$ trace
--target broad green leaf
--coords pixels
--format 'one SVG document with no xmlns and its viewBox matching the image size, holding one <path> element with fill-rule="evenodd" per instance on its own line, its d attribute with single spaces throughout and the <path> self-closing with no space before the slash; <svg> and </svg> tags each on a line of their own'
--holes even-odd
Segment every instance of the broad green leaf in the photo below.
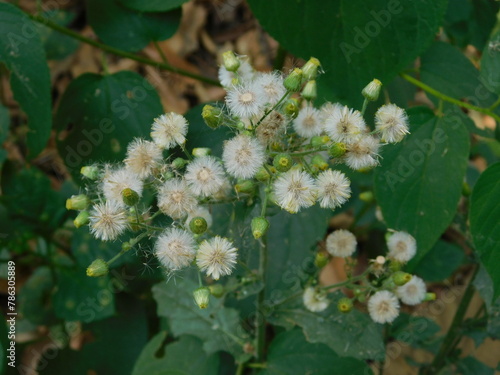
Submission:
<svg viewBox="0 0 500 375">
<path fill-rule="evenodd" d="M 211 297 L 209 307 L 202 310 L 195 304 L 192 293 L 197 287 L 197 283 L 187 279 L 159 283 L 152 288 L 153 295 L 158 305 L 158 315 L 169 318 L 172 332 L 175 336 L 187 334 L 200 338 L 203 342 L 203 348 L 208 355 L 218 351 L 226 351 L 232 354 L 237 360 L 245 357 L 242 347 L 247 342 L 248 338 L 240 324 L 240 318 L 237 310 L 223 307 L 223 301 Z"/>
<path fill-rule="evenodd" d="M 382 338 L 381 326 L 373 322 L 368 315 L 354 309 L 348 314 L 340 313 L 336 306 L 341 293 L 331 296 L 332 303 L 325 311 L 318 313 L 311 312 L 305 309 L 301 302 L 302 298 L 298 298 L 287 303 L 278 305 L 272 309 L 268 318 L 271 323 L 287 327 L 296 325 L 302 328 L 308 343 L 322 343 L 328 345 L 338 355 L 342 357 L 352 357 L 358 359 L 366 359 L 379 360 L 384 358 L 385 350 Z"/>
<path fill-rule="evenodd" d="M 18 297 L 18 301 L 19 313 L 33 324 L 42 325 L 49 325 L 55 323 L 56 319 L 50 297 L 54 284 L 50 270 L 48 267 L 38 267 L 23 286 Z"/>
<path fill-rule="evenodd" d="M 456 373 L 463 375 L 492 375 L 496 372 L 485 364 L 474 357 L 469 356 L 462 359 L 456 364 L 458 372 Z"/>
<path fill-rule="evenodd" d="M 44 47 L 47 59 L 50 60 L 59 60 L 67 57 L 75 52 L 79 45 L 79 41 L 73 38 L 58 32 L 42 24 L 38 24 L 39 30 Z M 55 10 L 44 13 L 43 17 L 62 26 L 67 26 L 72 22 L 76 15 L 76 14 L 59 10 Z"/>
<path fill-rule="evenodd" d="M 335 97 L 354 106 L 360 106 L 363 99 L 360 93 L 363 87 L 374 78 L 378 78 L 385 84 L 389 83 L 398 73 L 404 69 L 430 44 L 439 28 L 446 9 L 447 0 L 423 0 L 418 2 L 410 0 L 373 0 L 368 2 L 361 0 L 318 1 L 260 0 L 249 0 L 250 7 L 264 29 L 272 35 L 282 46 L 295 55 L 307 59 L 312 56 L 319 58 L 326 74 L 317 81 L 323 87 L 322 94 L 328 99 Z M 319 94 L 320 99 L 325 98 Z"/>
<path fill-rule="evenodd" d="M 492 280 L 493 286 L 493 301 L 500 295 L 500 271 L 498 267 L 500 263 L 500 207 L 498 203 L 500 195 L 500 163 L 496 163 L 483 172 L 475 186 L 471 197 L 470 216 L 470 225 L 476 252 Z"/>
<path fill-rule="evenodd" d="M 118 0 L 120 3 L 128 8 L 140 11 L 149 12 L 161 12 L 166 11 L 177 8 L 189 0 Z"/>
<path fill-rule="evenodd" d="M 164 346 L 164 343 L 167 336 L 167 332 L 160 332 L 149 341 L 142 351 L 133 369 L 132 375 L 190 375 L 194 374 L 213 375 L 218 375 L 219 358 L 217 354 L 208 356 L 203 352 L 202 342 L 195 337 L 183 335 L 177 341 Z M 161 350 L 163 355 L 159 357 L 157 353 Z"/>
<path fill-rule="evenodd" d="M 433 342 L 431 341 L 440 330 L 440 326 L 430 319 L 425 317 L 411 315 L 406 313 L 401 313 L 390 327 L 390 336 L 396 340 L 401 342 L 405 345 L 410 345 L 416 348 L 426 348 Z"/>
<path fill-rule="evenodd" d="M 388 227 L 397 230 L 406 231 L 415 237 L 418 249 L 415 262 L 419 261 L 432 247 L 451 222 L 454 216 L 461 193 L 469 155 L 469 135 L 459 119 L 451 116 L 436 117 L 430 109 L 420 107 L 408 110 L 411 133 L 400 143 L 386 146 L 382 151 L 382 162 L 375 172 L 375 194 Z"/>
<path fill-rule="evenodd" d="M 481 60 L 481 77 L 484 84 L 490 89 L 497 94 L 500 95 L 500 31 L 493 34 L 489 41 L 486 45 L 483 52 Z"/>
<path fill-rule="evenodd" d="M 29 131 L 27 135 L 27 144 L 30 157 L 36 157 L 44 148 L 49 138 L 52 125 L 51 105 L 51 87 L 49 70 L 45 59 L 45 55 L 37 27 L 22 11 L 10 4 L 2 2 L 0 6 L 0 61 L 4 63 L 10 72 L 10 82 L 14 97 L 28 117 Z"/>
<path fill-rule="evenodd" d="M 451 276 L 456 269 L 463 263 L 465 256 L 463 250 L 459 247 L 457 245 L 440 240 L 439 240 L 426 255 L 417 262 L 412 261 L 408 264 L 407 269 L 429 282 L 435 282 L 444 280 Z"/>
<path fill-rule="evenodd" d="M 488 314 L 488 319 L 486 329 L 486 333 L 494 339 L 500 339 L 500 297 L 493 299 L 494 288 L 493 287 L 493 282 L 484 265 L 480 264 L 480 268 L 474 280 L 474 286 L 481 296 L 485 303 Z"/>
<path fill-rule="evenodd" d="M 259 375 L 293 375 L 297 374 L 320 375 L 366 375 L 373 373 L 364 362 L 353 358 L 340 358 L 327 346 L 323 344 L 312 344 L 307 342 L 301 330 L 294 329 L 289 331 L 281 333 L 274 338 L 270 345 L 266 369 L 259 373 Z"/>
<path fill-rule="evenodd" d="M 66 165 L 75 178 L 79 179 L 79 171 L 82 166 L 95 162 L 121 161 L 125 155 L 128 143 L 135 137 L 149 137 L 150 128 L 154 118 L 164 112 L 158 95 L 152 86 L 142 77 L 136 73 L 129 71 L 123 71 L 112 75 L 84 74 L 80 76 L 69 85 L 62 98 L 55 119 L 55 126 L 58 133 L 58 149 Z"/>
<path fill-rule="evenodd" d="M 138 51 L 142 49 L 152 41 L 156 41 L 168 39 L 176 32 L 180 22 L 181 14 L 181 10 L 174 10 L 170 12 L 160 13 L 145 13 L 139 12 L 129 9 L 118 3 L 118 0 L 90 0 L 86 1 L 88 21 L 96 33 L 103 42 L 117 48 L 128 51 Z"/>
</svg>

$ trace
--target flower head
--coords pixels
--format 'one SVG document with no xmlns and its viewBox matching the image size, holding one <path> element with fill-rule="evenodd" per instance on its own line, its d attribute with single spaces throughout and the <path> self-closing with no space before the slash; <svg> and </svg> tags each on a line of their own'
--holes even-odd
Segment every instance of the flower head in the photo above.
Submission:
<svg viewBox="0 0 500 375">
<path fill-rule="evenodd" d="M 375 137 L 368 135 L 358 138 L 356 142 L 349 144 L 345 156 L 345 163 L 352 169 L 356 170 L 375 167 L 378 163 L 378 159 L 379 141 Z"/>
<path fill-rule="evenodd" d="M 381 133 L 382 140 L 383 142 L 394 143 L 399 142 L 404 138 L 406 134 L 409 134 L 408 121 L 408 117 L 403 109 L 393 104 L 387 104 L 378 109 L 375 115 L 376 130 Z"/>
<path fill-rule="evenodd" d="M 266 158 L 265 149 L 257 139 L 246 135 L 241 134 L 224 143 L 223 159 L 226 169 L 230 174 L 238 178 L 248 179 L 253 177 L 257 171 L 264 163 Z"/>
<path fill-rule="evenodd" d="M 287 118 L 284 115 L 277 111 L 271 111 L 262 121 L 256 130 L 256 135 L 260 142 L 268 145 L 274 142 L 278 141 L 280 136 L 285 133 L 286 129 Z"/>
<path fill-rule="evenodd" d="M 324 310 L 328 307 L 330 302 L 328 299 L 326 294 L 319 290 L 313 287 L 307 287 L 304 291 L 303 297 L 303 301 L 304 305 L 309 311 L 314 312 L 320 312 Z"/>
<path fill-rule="evenodd" d="M 207 275 L 217 280 L 222 276 L 231 274 L 236 262 L 237 254 L 237 250 L 230 241 L 221 237 L 217 236 L 209 240 L 204 241 L 200 244 L 196 259 L 197 264 L 201 271 L 205 271 Z"/>
<path fill-rule="evenodd" d="M 274 183 L 274 192 L 276 196 L 277 202 L 281 207 L 291 213 L 297 213 L 300 209 L 314 205 L 317 195 L 317 190 L 315 182 L 308 173 L 296 169 L 292 169 L 281 175 Z"/>
<path fill-rule="evenodd" d="M 247 59 L 240 58 L 240 65 L 236 72 L 232 72 L 227 70 L 225 66 L 222 65 L 219 69 L 218 75 L 220 83 L 225 87 L 232 86 L 235 82 L 233 81 L 237 78 L 239 83 L 250 81 L 253 77 L 254 73 L 253 69 Z"/>
<path fill-rule="evenodd" d="M 320 119 L 320 111 L 312 107 L 309 106 L 302 109 L 294 120 L 293 122 L 293 126 L 296 132 L 301 136 L 306 138 L 310 138 L 315 136 L 320 135 L 323 130 L 323 124 Z"/>
<path fill-rule="evenodd" d="M 200 196 L 210 196 L 218 192 L 224 185 L 227 180 L 223 169 L 220 162 L 212 156 L 196 157 L 187 167 L 186 170 L 185 178 L 189 186 L 195 195 Z"/>
<path fill-rule="evenodd" d="M 202 217 L 200 218 L 206 219 L 205 220 L 207 224 L 207 228 L 210 228 L 212 224 L 213 220 L 212 216 L 208 209 L 202 206 L 196 206 L 193 210 L 189 212 L 186 222 L 188 225 L 191 221 L 191 220 L 197 217 Z"/>
<path fill-rule="evenodd" d="M 334 142 L 340 142 L 348 144 L 356 141 L 359 135 L 366 131 L 367 127 L 362 115 L 359 111 L 350 109 L 346 106 L 342 107 L 334 104 L 333 107 L 327 108 L 330 114 L 325 121 L 325 130 Z"/>
<path fill-rule="evenodd" d="M 197 200 L 187 185 L 186 181 L 178 178 L 168 180 L 158 189 L 158 206 L 161 211 L 175 220 L 183 218 L 190 212 L 196 208 Z"/>
<path fill-rule="evenodd" d="M 408 262 L 416 253 L 416 242 L 414 238 L 409 234 L 401 231 L 402 232 L 397 232 L 391 235 L 387 242 L 387 245 L 389 250 L 388 257 L 392 258 L 399 262 L 404 263 Z"/>
<path fill-rule="evenodd" d="M 125 206 L 122 196 L 123 189 L 131 189 L 140 196 L 142 195 L 143 183 L 136 175 L 126 168 L 121 168 L 116 170 L 106 170 L 101 187 L 101 188 L 106 200 L 115 202 L 118 205 Z"/>
<path fill-rule="evenodd" d="M 339 207 L 347 201 L 351 194 L 350 181 L 342 172 L 329 170 L 327 170 L 322 172 L 318 175 L 316 183 L 318 188 L 318 199 L 321 207 L 333 209 Z"/>
<path fill-rule="evenodd" d="M 368 303 L 368 309 L 370 316 L 372 320 L 378 323 L 390 323 L 394 321 L 399 314 L 399 308 L 400 306 L 397 297 L 392 293 L 386 290 L 376 292 L 369 300 Z"/>
<path fill-rule="evenodd" d="M 265 102 L 269 105 L 275 105 L 286 94 L 286 90 L 283 84 L 283 78 L 280 74 L 276 73 L 259 73 L 255 81 L 257 85 L 261 87 L 265 97 Z"/>
<path fill-rule="evenodd" d="M 127 154 L 125 161 L 126 167 L 141 178 L 145 178 L 151 175 L 153 169 L 158 165 L 162 158 L 162 151 L 155 143 L 138 138 L 136 138 L 128 145 Z"/>
<path fill-rule="evenodd" d="M 349 230 L 340 229 L 331 233 L 327 236 L 326 243 L 326 249 L 331 255 L 344 258 L 350 256 L 355 252 L 357 244 L 356 238 Z"/>
<path fill-rule="evenodd" d="M 265 103 L 265 98 L 262 88 L 253 82 L 251 83 L 241 84 L 231 87 L 227 90 L 226 101 L 228 107 L 232 114 L 240 118 L 248 118 L 259 114 L 261 111 Z"/>
<path fill-rule="evenodd" d="M 194 260 L 196 252 L 195 249 L 196 243 L 192 235 L 186 231 L 176 228 L 170 228 L 158 237 L 154 247 L 155 254 L 163 266 L 169 270 L 179 270 L 189 265 Z"/>
<path fill-rule="evenodd" d="M 423 280 L 417 276 L 413 276 L 410 281 L 403 285 L 397 288 L 396 293 L 403 303 L 410 305 L 416 305 L 420 303 L 425 299 L 426 295 L 426 286 Z"/>
<path fill-rule="evenodd" d="M 185 137 L 188 129 L 188 124 L 186 119 L 180 115 L 172 112 L 164 114 L 155 119 L 152 127 L 151 136 L 154 142 L 162 149 L 168 149 L 173 147 L 176 145 L 181 145 L 185 143 L 186 139 Z"/>
<path fill-rule="evenodd" d="M 104 241 L 113 240 L 115 239 L 128 228 L 127 214 L 121 205 L 113 201 L 106 201 L 108 202 L 95 204 L 89 215 L 91 232 L 96 238 Z"/>
</svg>

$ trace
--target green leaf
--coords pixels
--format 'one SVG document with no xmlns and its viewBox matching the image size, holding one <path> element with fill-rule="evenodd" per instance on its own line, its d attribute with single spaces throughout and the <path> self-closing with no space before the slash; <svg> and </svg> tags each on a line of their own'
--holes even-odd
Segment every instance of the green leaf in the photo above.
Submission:
<svg viewBox="0 0 500 375">
<path fill-rule="evenodd" d="M 472 356 L 468 356 L 460 360 L 457 364 L 457 370 L 458 370 L 457 374 L 464 375 L 494 375 L 494 369 L 490 368 L 485 364 Z"/>
<path fill-rule="evenodd" d="M 143 13 L 128 9 L 119 4 L 117 0 L 89 0 L 86 2 L 87 10 L 88 22 L 102 41 L 107 44 L 126 51 L 138 51 L 142 49 L 152 41 L 164 40 L 170 38 L 177 30 L 180 23 L 181 13 L 180 9 L 169 12 L 161 13 Z"/>
<path fill-rule="evenodd" d="M 1 104 L 0 105 L 0 146 L 7 139 L 9 131 L 10 116 L 8 108 L 7 108 Z M 1 148 L 0 149 L 0 166 L 6 158 L 7 157 L 7 153 L 5 149 Z"/>
<path fill-rule="evenodd" d="M 496 163 L 484 171 L 477 182 L 472 193 L 470 211 L 470 226 L 477 255 L 478 255 L 492 280 L 493 286 L 493 301 L 500 295 L 500 270 L 497 268 L 500 263 L 500 207 L 498 204 L 498 198 L 500 195 L 500 163 Z"/>
<path fill-rule="evenodd" d="M 323 344 L 311 344 L 306 341 L 302 332 L 298 329 L 294 329 L 287 332 L 284 332 L 276 336 L 270 345 L 266 369 L 259 373 L 259 375 L 292 375 L 297 374 L 320 375 L 359 375 L 372 374 L 372 372 L 364 362 L 353 358 L 340 358 L 327 346 Z"/>
<path fill-rule="evenodd" d="M 405 345 L 410 345 L 416 348 L 426 348 L 434 337 L 441 330 L 440 326 L 430 319 L 425 317 L 416 316 L 404 313 L 401 313 L 390 327 L 390 336 L 396 340 L 401 342 Z"/>
<path fill-rule="evenodd" d="M 52 125 L 51 104 L 51 87 L 49 70 L 45 59 L 45 55 L 37 27 L 22 11 L 10 4 L 2 2 L 0 6 L 0 61 L 4 63 L 10 72 L 10 82 L 14 97 L 28 117 L 29 131 L 27 135 L 27 144 L 31 158 L 39 154 L 44 148 L 49 138 Z"/>
<path fill-rule="evenodd" d="M 169 344 L 164 347 L 164 343 L 167 336 L 167 332 L 160 332 L 148 342 L 142 351 L 133 369 L 132 375 L 190 375 L 194 374 L 213 375 L 218 375 L 219 358 L 218 355 L 207 356 L 203 351 L 202 342 L 198 339 L 194 337 L 184 335 L 180 337 L 178 341 Z M 157 353 L 162 351 L 163 355 L 159 357 Z"/>
<path fill-rule="evenodd" d="M 59 60 L 67 57 L 75 52 L 79 45 L 79 41 L 73 38 L 58 32 L 42 24 L 38 24 L 39 30 L 44 47 L 47 59 L 50 60 Z M 62 26 L 68 26 L 75 18 L 77 14 L 59 10 L 52 11 L 46 12 L 42 16 Z"/>
<path fill-rule="evenodd" d="M 202 310 L 195 304 L 192 294 L 198 285 L 189 279 L 166 282 L 155 285 L 152 290 L 155 299 L 158 305 L 158 315 L 170 319 L 172 333 L 176 336 L 187 334 L 200 338 L 203 342 L 203 348 L 208 355 L 218 351 L 226 351 L 232 354 L 237 360 L 245 357 L 242 348 L 248 338 L 240 325 L 240 318 L 237 310 L 230 308 L 224 308 L 222 300 L 211 297 L 208 308 Z"/>
<path fill-rule="evenodd" d="M 368 315 L 355 310 L 347 314 L 339 312 L 336 305 L 341 295 L 338 293 L 332 297 L 331 305 L 324 311 L 320 313 L 316 313 L 306 310 L 298 298 L 288 303 L 279 305 L 272 310 L 268 319 L 271 323 L 287 327 L 291 325 L 297 325 L 302 328 L 307 340 L 311 343 L 322 343 L 328 345 L 338 355 L 342 357 L 352 357 L 358 359 L 365 359 L 382 360 L 386 354 L 382 338 L 381 326 L 373 322 Z"/>
<path fill-rule="evenodd" d="M 149 136 L 151 124 L 156 116 L 160 115 L 163 111 L 159 96 L 152 86 L 142 77 L 136 73 L 129 71 L 122 71 L 112 75 L 84 74 L 80 76 L 69 85 L 62 98 L 55 119 L 55 126 L 58 133 L 58 149 L 66 165 L 76 179 L 80 179 L 79 172 L 81 167 L 92 162 L 104 162 L 121 160 L 125 155 L 128 143 L 135 137 L 145 137 Z"/>
<path fill-rule="evenodd" d="M 118 0 L 120 3 L 128 8 L 140 11 L 149 12 L 161 12 L 166 11 L 177 8 L 189 0 Z"/>
<path fill-rule="evenodd" d="M 375 170 L 375 194 L 388 227 L 393 229 L 406 231 L 415 237 L 418 249 L 415 262 L 419 261 L 432 247 L 451 222 L 455 214 L 457 205 L 462 191 L 462 185 L 466 170 L 469 152 L 469 135 L 459 119 L 450 116 L 436 117 L 428 108 L 413 108 L 408 111 L 410 119 L 410 134 L 400 143 L 386 146 L 381 153 L 383 158 L 380 167 Z"/>
<path fill-rule="evenodd" d="M 463 263 L 465 256 L 463 250 L 454 244 L 439 240 L 426 255 L 422 257 L 420 261 L 417 262 L 411 261 L 407 268 L 412 270 L 412 272 L 429 282 L 435 282 L 444 280 L 451 276 L 456 269 Z"/>
<path fill-rule="evenodd" d="M 495 93 L 500 95 L 500 31 L 493 34 L 489 41 L 486 45 L 483 52 L 481 60 L 481 77 L 484 84 Z"/>
<path fill-rule="evenodd" d="M 54 285 L 50 270 L 48 267 L 38 267 L 23 286 L 19 294 L 18 299 L 19 313 L 33 324 L 42 325 L 49 325 L 55 323 L 56 319 L 50 298 Z"/>
<path fill-rule="evenodd" d="M 317 81 L 323 88 L 323 92 L 329 100 L 333 96 L 352 105 L 360 106 L 362 102 L 361 89 L 374 78 L 378 78 L 385 84 L 389 83 L 397 74 L 405 68 L 430 44 L 439 28 L 446 9 L 447 0 L 423 0 L 418 2 L 410 0 L 373 0 L 368 2 L 360 0 L 318 1 L 260 0 L 248 0 L 251 8 L 261 25 L 285 48 L 295 55 L 307 59 L 311 56 L 319 58 L 327 74 Z"/>
</svg>

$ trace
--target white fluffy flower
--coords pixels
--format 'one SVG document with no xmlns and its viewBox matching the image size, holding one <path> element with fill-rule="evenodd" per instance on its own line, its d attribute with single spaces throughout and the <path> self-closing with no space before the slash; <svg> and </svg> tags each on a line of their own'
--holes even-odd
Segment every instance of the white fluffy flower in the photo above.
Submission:
<svg viewBox="0 0 500 375">
<path fill-rule="evenodd" d="M 406 134 L 409 134 L 408 121 L 408 117 L 403 109 L 393 104 L 387 104 L 378 109 L 375 115 L 376 130 L 381 133 L 382 142 L 394 143 L 399 142 L 404 138 Z"/>
<path fill-rule="evenodd" d="M 425 299 L 426 293 L 426 286 L 423 280 L 416 276 L 412 276 L 412 279 L 404 285 L 397 288 L 396 293 L 403 303 L 410 305 L 416 305 L 420 303 Z"/>
<path fill-rule="evenodd" d="M 265 102 L 270 105 L 274 105 L 279 102 L 286 93 L 286 89 L 283 84 L 283 78 L 280 74 L 276 73 L 259 73 L 255 81 L 257 85 L 261 86 L 263 92 L 265 96 Z"/>
<path fill-rule="evenodd" d="M 248 179 L 253 177 L 261 166 L 263 165 L 266 159 L 265 149 L 257 139 L 246 135 L 241 134 L 224 143 L 223 159 L 226 169 L 230 174 L 238 178 Z"/>
<path fill-rule="evenodd" d="M 190 211 L 186 220 L 188 227 L 191 220 L 197 217 L 201 217 L 204 218 L 207 223 L 207 228 L 210 228 L 212 224 L 213 220 L 212 216 L 209 210 L 206 208 L 202 206 L 197 206 L 191 211 Z"/>
<path fill-rule="evenodd" d="M 195 195 L 200 196 L 210 196 L 218 192 L 224 185 L 227 180 L 223 168 L 218 160 L 211 156 L 204 156 L 202 157 L 198 157 L 188 164 L 186 169 L 185 178 L 189 186 Z"/>
<path fill-rule="evenodd" d="M 152 127 L 151 136 L 154 142 L 162 149 L 168 149 L 173 147 L 176 145 L 181 145 L 185 143 L 188 126 L 187 120 L 181 115 L 172 112 L 164 114 L 155 119 Z"/>
<path fill-rule="evenodd" d="M 233 81 L 236 77 L 240 83 L 245 82 L 252 80 L 254 73 L 253 69 L 249 63 L 246 59 L 240 57 L 240 66 L 236 73 L 228 71 L 222 64 L 220 67 L 218 73 L 219 80 L 223 87 L 227 87 L 231 86 L 235 83 Z"/>
<path fill-rule="evenodd" d="M 94 205 L 90 213 L 89 217 L 91 232 L 96 238 L 104 241 L 113 240 L 115 239 L 128 228 L 128 223 L 127 214 L 122 206 L 113 201 L 107 201 L 107 202 Z"/>
<path fill-rule="evenodd" d="M 194 210 L 197 204 L 197 200 L 189 188 L 184 180 L 176 178 L 175 179 L 167 180 L 158 190 L 158 206 L 161 211 L 175 220 L 185 217 L 190 211 Z"/>
<path fill-rule="evenodd" d="M 416 241 L 411 235 L 402 231 L 392 234 L 387 242 L 388 250 L 389 248 L 388 256 L 392 258 L 401 263 L 405 263 L 412 259 L 416 253 L 417 248 Z"/>
<path fill-rule="evenodd" d="M 241 84 L 228 88 L 226 98 L 227 105 L 232 114 L 240 118 L 248 118 L 259 114 L 261 111 L 265 103 L 265 97 L 262 88 L 254 83 L 249 83 L 245 84 Z"/>
<path fill-rule="evenodd" d="M 341 111 L 343 108 L 342 104 L 336 103 L 327 102 L 321 106 L 320 111 L 320 120 L 324 123 L 331 116 L 338 111 Z"/>
<path fill-rule="evenodd" d="M 320 312 L 324 310 L 328 307 L 330 302 L 327 297 L 326 293 L 322 293 L 322 292 L 313 287 L 307 287 L 304 292 L 303 297 L 303 301 L 304 305 L 309 311 L 316 312 Z"/>
<path fill-rule="evenodd" d="M 145 178 L 151 175 L 153 169 L 158 165 L 162 158 L 162 150 L 153 142 L 138 138 L 136 138 L 128 145 L 126 158 L 125 161 L 126 167 L 141 178 Z"/>
<path fill-rule="evenodd" d="M 350 109 L 346 106 L 342 107 L 333 105 L 330 115 L 325 119 L 325 130 L 334 142 L 340 142 L 348 144 L 355 142 L 360 134 L 366 131 L 367 127 L 362 115 L 359 111 Z"/>
<path fill-rule="evenodd" d="M 173 228 L 169 228 L 164 233 L 159 236 L 154 246 L 155 254 L 164 267 L 170 270 L 178 270 L 187 266 L 194 260 L 196 252 L 195 248 L 196 242 L 191 234 L 184 230 Z"/>
<path fill-rule="evenodd" d="M 122 196 L 122 191 L 126 189 L 130 189 L 136 192 L 140 196 L 142 195 L 143 187 L 143 183 L 136 175 L 126 168 L 122 168 L 115 170 L 107 170 L 103 178 L 102 186 L 101 187 L 106 200 L 114 202 L 118 205 L 125 206 Z"/>
<path fill-rule="evenodd" d="M 329 253 L 334 256 L 345 258 L 351 256 L 355 252 L 357 244 L 356 238 L 349 230 L 339 229 L 329 234 L 326 239 L 326 248 Z"/>
<path fill-rule="evenodd" d="M 200 244 L 196 258 L 197 265 L 201 271 L 205 271 L 207 275 L 212 277 L 213 279 L 217 280 L 222 276 L 231 274 L 236 262 L 237 254 L 237 250 L 230 241 L 221 237 L 217 236 L 209 240 L 205 240 Z"/>
<path fill-rule="evenodd" d="M 368 135 L 360 137 L 356 142 L 348 145 L 347 151 L 345 155 L 345 163 L 352 169 L 356 170 L 375 167 L 378 163 L 378 151 L 380 146 L 379 142 L 375 137 Z"/>
<path fill-rule="evenodd" d="M 394 321 L 399 314 L 399 302 L 396 296 L 392 293 L 386 290 L 384 290 L 375 293 L 368 301 L 368 309 L 370 316 L 372 320 L 378 323 L 390 323 Z"/>
<path fill-rule="evenodd" d="M 293 126 L 297 134 L 301 136 L 306 138 L 310 138 L 315 136 L 320 135 L 323 129 L 323 124 L 320 120 L 320 112 L 313 107 L 308 106 L 302 109 L 294 120 L 293 122 Z"/>
<path fill-rule="evenodd" d="M 321 207 L 334 209 L 345 203 L 351 194 L 350 181 L 342 172 L 329 170 L 327 170 L 322 172 L 318 175 L 316 183 L 318 188 L 318 199 Z"/>
<path fill-rule="evenodd" d="M 291 213 L 297 213 L 300 209 L 314 205 L 317 195 L 317 190 L 315 182 L 311 176 L 307 173 L 296 169 L 293 169 L 281 175 L 274 183 L 274 191 L 277 202 L 281 207 Z"/>
<path fill-rule="evenodd" d="M 280 136 L 284 134 L 286 130 L 287 119 L 284 115 L 279 112 L 274 110 L 265 117 L 257 128 L 256 131 L 256 135 L 260 142 L 268 145 L 279 140 Z"/>
</svg>

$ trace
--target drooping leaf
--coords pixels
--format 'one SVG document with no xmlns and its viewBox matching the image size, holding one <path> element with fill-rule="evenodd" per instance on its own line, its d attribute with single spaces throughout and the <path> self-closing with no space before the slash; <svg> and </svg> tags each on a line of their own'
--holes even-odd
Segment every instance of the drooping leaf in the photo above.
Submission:
<svg viewBox="0 0 500 375">
<path fill-rule="evenodd" d="M 162 106 L 158 95 L 152 86 L 142 77 L 136 73 L 129 71 L 122 71 L 112 75 L 84 74 L 80 76 L 69 85 L 62 98 L 55 119 L 55 126 L 58 133 L 58 149 L 67 167 L 77 180 L 81 166 L 97 161 L 104 162 L 121 160 L 125 156 L 127 145 L 135 137 L 148 137 L 153 119 L 163 112 Z"/>
<path fill-rule="evenodd" d="M 179 7 L 183 4 L 189 0 L 119 0 L 120 3 L 128 8 L 146 12 L 162 12 L 171 10 Z"/>
<path fill-rule="evenodd" d="M 412 261 L 407 265 L 407 270 L 412 272 L 429 282 L 441 281 L 446 279 L 451 276 L 454 271 L 461 265 L 464 260 L 465 255 L 462 249 L 456 245 L 443 241 L 439 240 L 419 262 Z"/>
<path fill-rule="evenodd" d="M 354 106 L 360 106 L 363 99 L 360 93 L 363 87 L 374 78 L 378 78 L 384 83 L 389 83 L 398 73 L 409 65 L 431 42 L 440 25 L 446 9 L 447 0 L 426 0 L 417 2 L 409 0 L 392 1 L 376 0 L 367 2 L 362 0 L 317 1 L 295 1 L 281 0 L 269 2 L 268 0 L 249 0 L 250 7 L 262 26 L 289 51 L 295 55 L 307 59 L 311 56 L 318 57 L 327 73 L 317 81 L 323 88 L 318 98 L 331 100 L 333 96 Z"/>
<path fill-rule="evenodd" d="M 497 266 L 500 262 L 500 207 L 497 200 L 500 196 L 500 163 L 496 163 L 484 171 L 475 185 L 471 198 L 470 215 L 470 226 L 476 252 L 492 280 L 493 288 L 493 301 L 500 295 L 500 271 Z"/>
<path fill-rule="evenodd" d="M 183 335 L 176 342 L 165 345 L 162 356 L 158 357 L 157 353 L 163 348 L 165 340 L 167 336 L 167 332 L 160 332 L 148 342 L 142 351 L 134 366 L 132 375 L 188 375 L 195 374 L 214 375 L 218 374 L 219 358 L 217 354 L 207 356 L 204 352 L 202 346 L 202 342 L 198 339 L 192 336 Z"/>
<path fill-rule="evenodd" d="M 432 247 L 451 222 L 454 216 L 461 193 L 469 154 L 469 138 L 468 133 L 460 121 L 452 117 L 437 117 L 427 108 L 413 108 L 408 111 L 410 119 L 410 134 L 400 143 L 386 146 L 382 151 L 382 158 L 381 166 L 375 170 L 375 194 L 380 205 L 385 220 L 389 228 L 406 231 L 415 237 L 418 249 L 415 262 L 419 261 Z"/>
<path fill-rule="evenodd" d="M 142 49 L 152 41 L 164 40 L 172 36 L 176 31 L 180 23 L 181 13 L 180 9 L 162 13 L 143 13 L 129 9 L 122 5 L 116 0 L 90 0 L 86 2 L 88 19 L 89 23 L 103 42 L 117 48 L 128 51 L 137 51 Z"/>
<path fill-rule="evenodd" d="M 28 117 L 29 131 L 27 135 L 27 144 L 30 157 L 35 157 L 43 150 L 49 138 L 52 125 L 51 104 L 51 87 L 49 70 L 45 59 L 45 55 L 37 27 L 23 12 L 11 4 L 2 2 L 0 6 L 0 61 L 4 63 L 10 72 L 10 82 L 14 97 Z"/>
<path fill-rule="evenodd" d="M 326 345 L 318 343 L 314 344 L 308 343 L 300 329 L 294 329 L 283 333 L 275 337 L 270 345 L 266 369 L 259 373 L 259 375 L 292 375 L 297 374 L 320 375 L 342 375 L 346 374 L 355 375 L 366 375 L 373 373 L 364 362 L 353 358 L 345 358 L 339 357 Z"/>
</svg>

